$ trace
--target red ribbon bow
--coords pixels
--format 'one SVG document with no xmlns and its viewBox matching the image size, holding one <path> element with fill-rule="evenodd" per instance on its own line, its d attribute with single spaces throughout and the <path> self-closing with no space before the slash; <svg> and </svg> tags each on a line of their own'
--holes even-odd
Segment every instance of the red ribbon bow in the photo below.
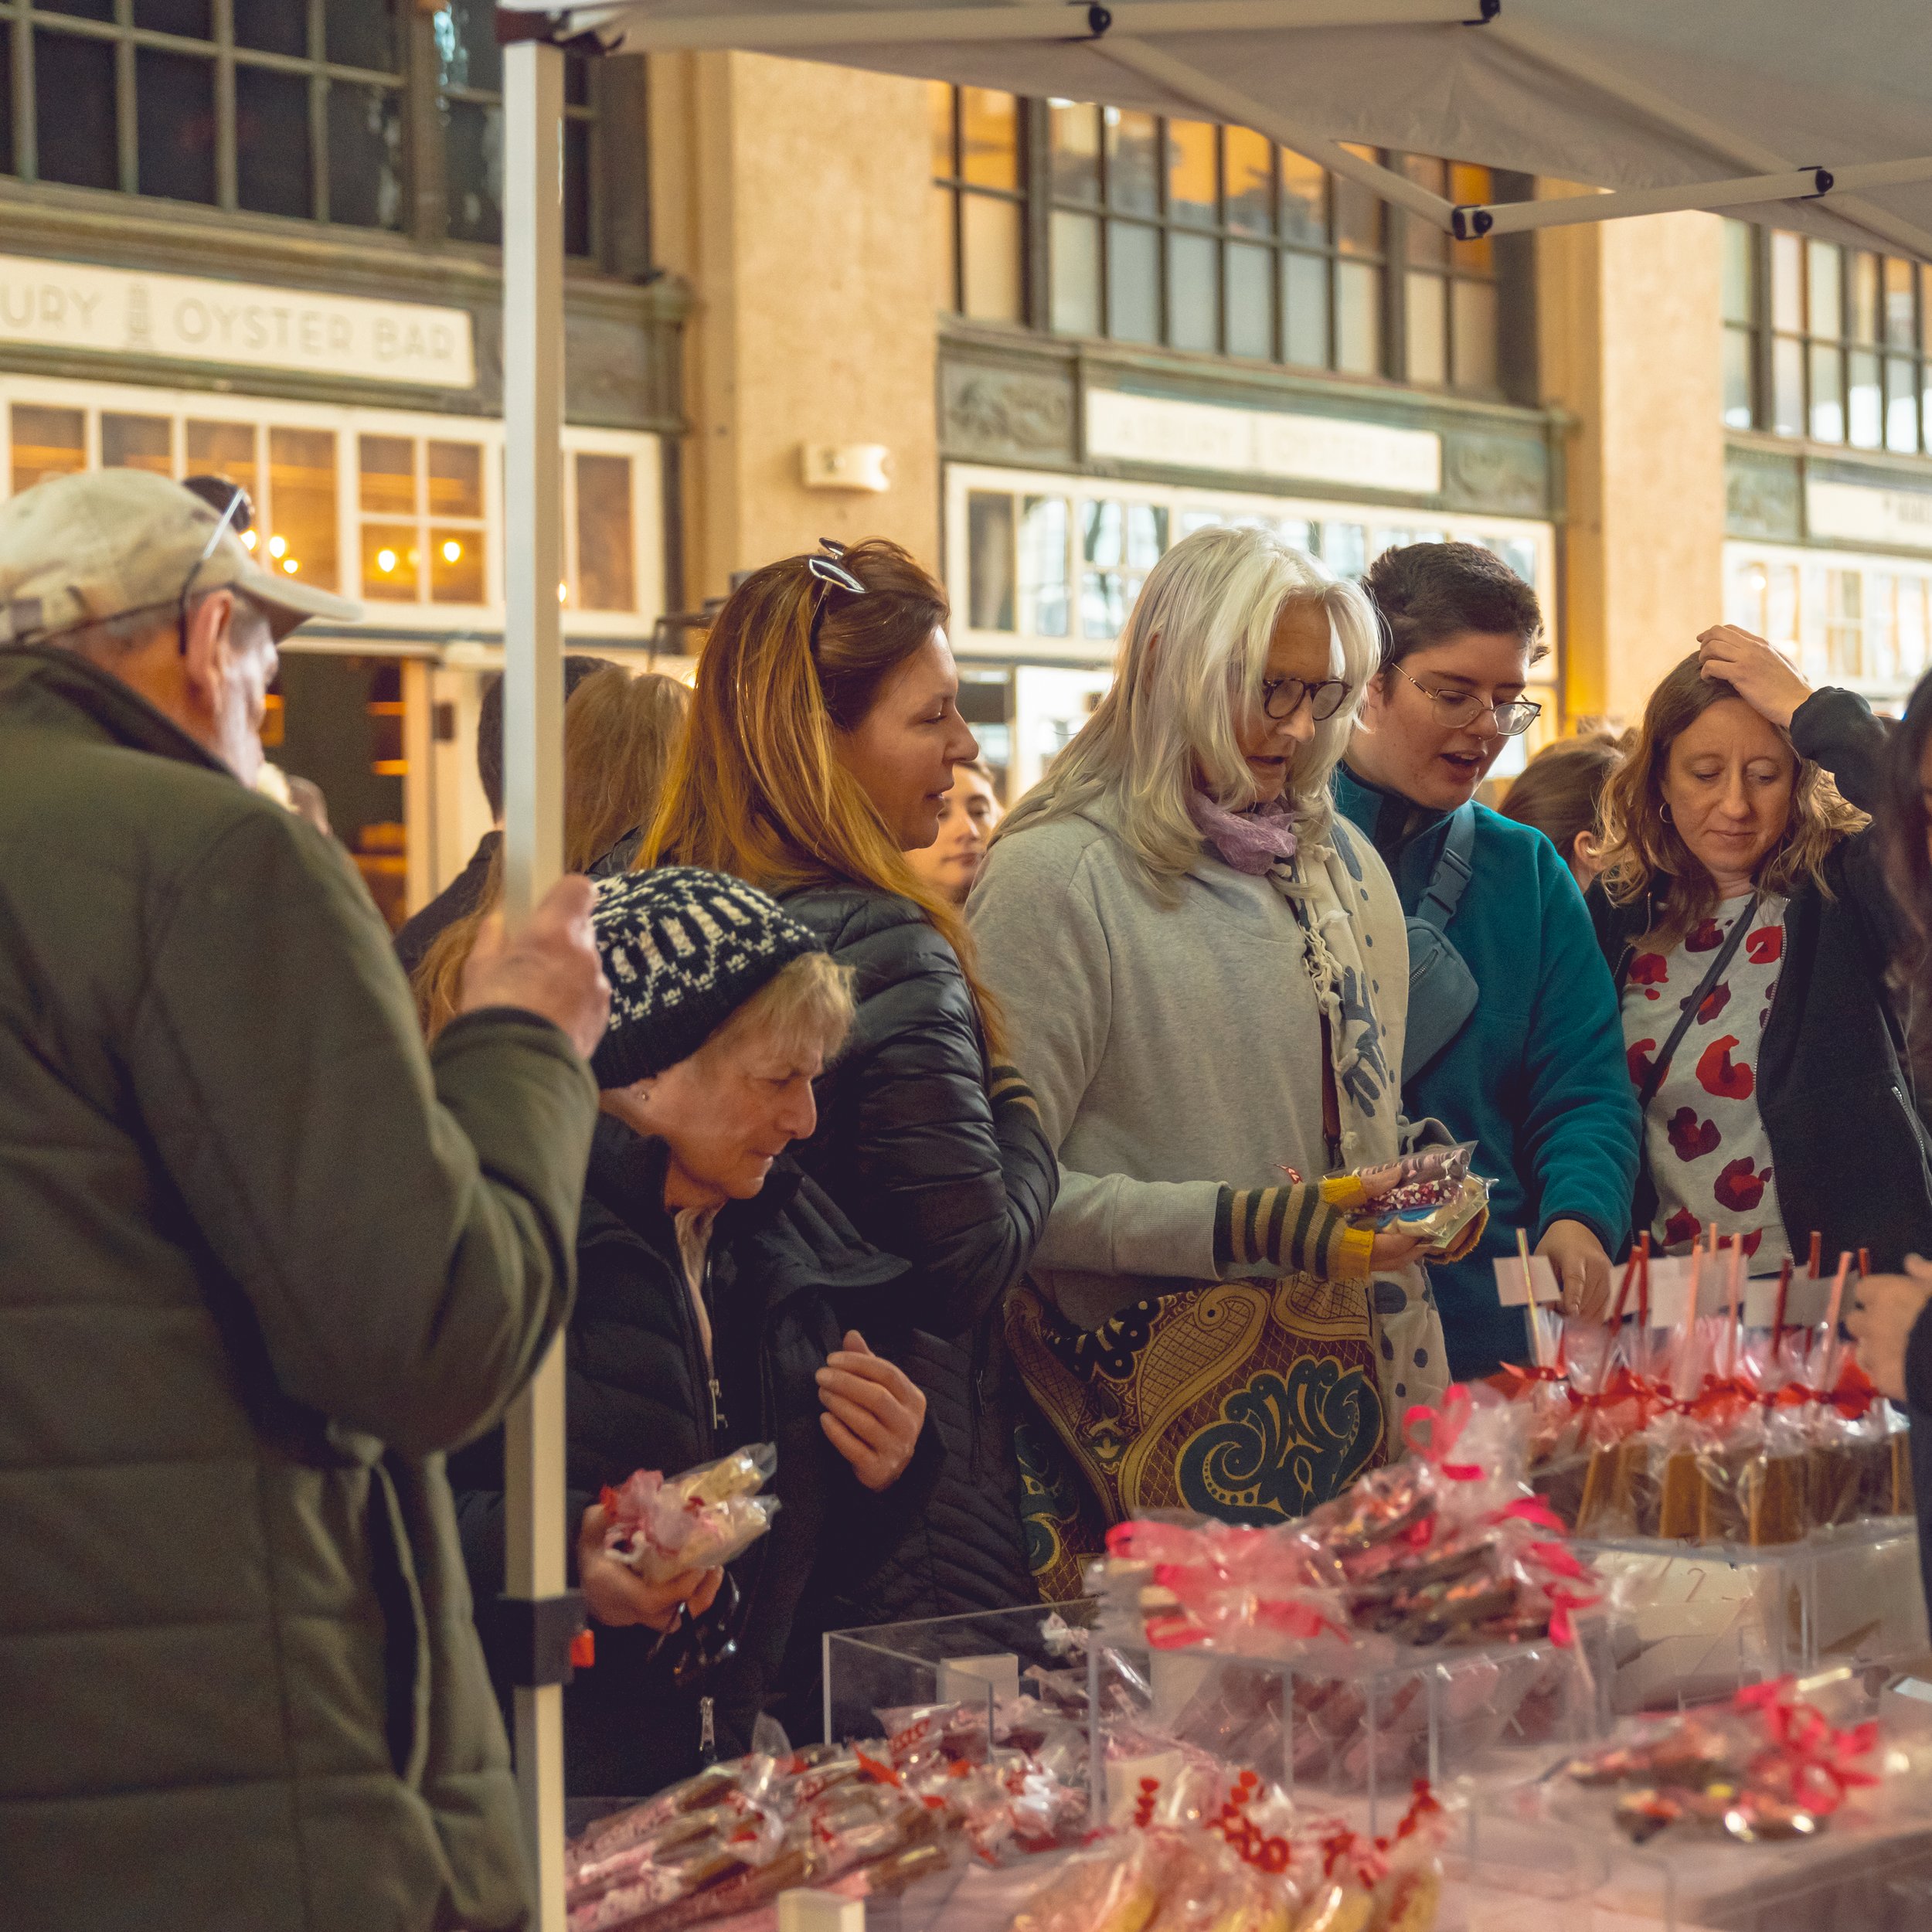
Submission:
<svg viewBox="0 0 1932 1932">
<path fill-rule="evenodd" d="M 1478 1464 L 1451 1464 L 1447 1460 L 1466 1427 L 1473 1409 L 1473 1400 L 1468 1389 L 1459 1383 L 1449 1386 L 1440 1410 L 1430 1404 L 1411 1405 L 1403 1417 L 1403 1430 L 1405 1442 L 1413 1454 L 1435 1466 L 1444 1477 L 1453 1481 L 1479 1480 L 1485 1472 Z"/>
</svg>

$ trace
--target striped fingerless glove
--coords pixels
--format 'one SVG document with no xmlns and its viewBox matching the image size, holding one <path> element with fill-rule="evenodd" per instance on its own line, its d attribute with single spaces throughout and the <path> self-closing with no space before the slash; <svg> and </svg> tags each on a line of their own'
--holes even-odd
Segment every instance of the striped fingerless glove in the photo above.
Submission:
<svg viewBox="0 0 1932 1932">
<path fill-rule="evenodd" d="M 1036 1098 L 1018 1070 L 1009 1064 L 995 1064 L 988 1069 L 988 1088 L 990 1103 L 995 1110 L 1009 1104 L 1023 1105 L 1038 1116 L 1039 1109 Z"/>
<path fill-rule="evenodd" d="M 1370 1276 L 1374 1230 L 1349 1225 L 1346 1213 L 1366 1204 L 1368 1197 L 1359 1180 L 1350 1175 L 1316 1183 L 1288 1184 L 1250 1189 L 1221 1189 L 1214 1236 L 1218 1270 L 1265 1264 L 1334 1281 L 1362 1281 Z"/>
</svg>

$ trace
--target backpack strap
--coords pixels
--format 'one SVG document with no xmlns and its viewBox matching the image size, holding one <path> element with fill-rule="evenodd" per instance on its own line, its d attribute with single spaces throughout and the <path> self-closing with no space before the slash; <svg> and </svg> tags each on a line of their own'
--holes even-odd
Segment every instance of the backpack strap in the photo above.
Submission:
<svg viewBox="0 0 1932 1932">
<path fill-rule="evenodd" d="M 1451 815 L 1444 847 L 1414 916 L 1440 934 L 1444 933 L 1473 875 L 1472 857 L 1475 826 L 1475 805 L 1468 801 Z"/>
</svg>

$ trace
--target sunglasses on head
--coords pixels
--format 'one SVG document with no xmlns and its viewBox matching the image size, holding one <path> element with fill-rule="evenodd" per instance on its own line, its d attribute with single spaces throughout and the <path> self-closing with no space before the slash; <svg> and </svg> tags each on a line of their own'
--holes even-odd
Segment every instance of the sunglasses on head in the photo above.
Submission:
<svg viewBox="0 0 1932 1932">
<path fill-rule="evenodd" d="M 805 558 L 806 571 L 818 587 L 808 638 L 809 648 L 815 655 L 830 591 L 836 590 L 850 595 L 866 595 L 867 587 L 842 563 L 847 546 L 834 539 L 820 539 L 820 553 Z"/>
</svg>

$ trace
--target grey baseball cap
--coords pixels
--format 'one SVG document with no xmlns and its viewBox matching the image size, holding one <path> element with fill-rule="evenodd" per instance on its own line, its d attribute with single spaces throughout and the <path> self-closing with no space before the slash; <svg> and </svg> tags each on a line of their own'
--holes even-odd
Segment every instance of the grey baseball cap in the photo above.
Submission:
<svg viewBox="0 0 1932 1932">
<path fill-rule="evenodd" d="M 194 594 L 226 587 L 243 595 L 264 612 L 277 641 L 311 617 L 351 621 L 362 616 L 361 605 L 257 563 L 230 526 L 215 537 L 222 513 L 181 485 L 147 471 L 114 468 L 46 478 L 0 505 L 0 644 L 49 641 L 89 624 L 151 610 L 158 617 L 178 603 L 192 575 Z"/>
</svg>

